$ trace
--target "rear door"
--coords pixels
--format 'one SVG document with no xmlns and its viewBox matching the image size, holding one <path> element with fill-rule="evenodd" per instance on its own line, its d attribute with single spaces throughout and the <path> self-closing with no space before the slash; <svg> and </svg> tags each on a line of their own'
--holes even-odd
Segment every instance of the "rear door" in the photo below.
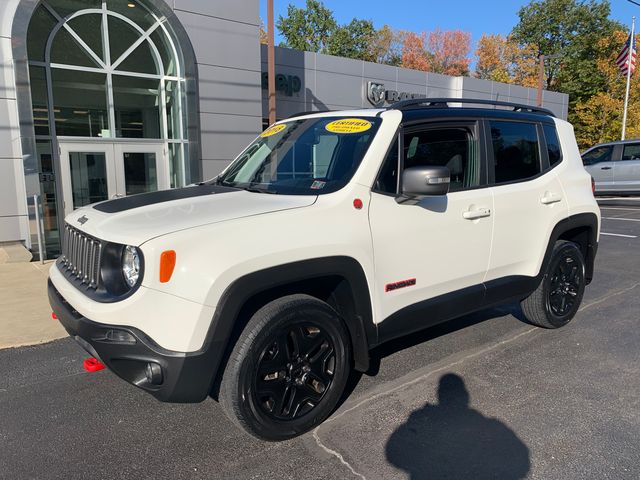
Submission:
<svg viewBox="0 0 640 480">
<path fill-rule="evenodd" d="M 640 192 L 640 142 L 634 143 L 623 144 L 622 156 L 620 161 L 614 162 L 614 187 L 617 192 Z"/>
<path fill-rule="evenodd" d="M 487 120 L 489 154 L 490 172 L 493 182 L 492 191 L 494 199 L 494 229 L 490 261 L 485 283 L 487 287 L 488 301 L 492 299 L 491 294 L 507 294 L 492 288 L 507 283 L 526 282 L 538 274 L 554 225 L 568 216 L 567 203 L 555 170 L 549 162 L 550 157 L 558 157 L 551 145 L 558 142 L 551 138 L 547 149 L 543 124 L 532 121 L 500 120 Z M 547 126 L 548 136 L 556 136 L 555 126 Z"/>
<path fill-rule="evenodd" d="M 582 158 L 585 168 L 594 179 L 596 183 L 596 191 L 599 193 L 603 192 L 614 191 L 614 153 L 615 145 L 604 145 L 594 147 L 583 154 Z"/>
</svg>

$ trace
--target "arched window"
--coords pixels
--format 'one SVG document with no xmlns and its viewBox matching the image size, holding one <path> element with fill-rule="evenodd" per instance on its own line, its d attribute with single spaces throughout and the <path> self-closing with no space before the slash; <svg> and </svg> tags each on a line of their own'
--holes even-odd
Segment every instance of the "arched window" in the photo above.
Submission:
<svg viewBox="0 0 640 480">
<path fill-rule="evenodd" d="M 26 188 L 30 210 L 37 208 L 42 212 L 43 239 L 39 240 L 47 258 L 55 257 L 60 251 L 60 229 L 65 212 L 72 202 L 73 207 L 104 198 L 114 184 L 113 177 L 105 184 L 105 159 L 95 155 L 99 145 L 104 151 L 112 144 L 114 163 L 121 156 L 119 175 L 124 175 L 124 185 L 115 177 L 117 191 L 124 190 L 128 194 L 155 188 L 180 187 L 200 178 L 197 99 L 197 75 L 193 50 L 187 35 L 170 8 L 163 4 L 156 5 L 149 0 L 22 0 L 13 24 L 14 38 L 27 38 L 26 43 L 14 42 L 13 47 L 17 85 L 28 85 L 30 95 L 18 88 L 21 139 Z M 92 144 L 85 155 L 76 159 L 62 158 L 64 144 Z M 31 222 L 31 243 L 37 244 L 35 222 Z M 63 187 L 69 174 L 73 188 Z M 83 168 L 75 174 L 75 161 Z M 35 194 L 39 195 L 40 208 L 33 199 Z M 65 201 L 71 189 L 73 202 Z M 74 196 L 79 192 L 85 196 L 79 200 Z M 139 176 L 142 170 L 149 176 Z M 136 165 L 141 168 L 127 169 Z"/>
<path fill-rule="evenodd" d="M 168 143 L 172 186 L 180 186 L 189 180 L 184 168 L 187 163 L 188 142 L 185 108 L 185 78 L 183 61 L 166 19 L 136 0 L 43 0 L 34 12 L 29 25 L 27 48 L 32 96 L 35 137 L 82 137 L 160 139 Z"/>
</svg>

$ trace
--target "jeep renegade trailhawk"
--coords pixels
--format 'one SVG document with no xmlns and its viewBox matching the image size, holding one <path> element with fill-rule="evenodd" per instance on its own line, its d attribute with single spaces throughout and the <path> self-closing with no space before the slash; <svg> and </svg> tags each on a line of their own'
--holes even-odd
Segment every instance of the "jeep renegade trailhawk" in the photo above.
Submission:
<svg viewBox="0 0 640 480">
<path fill-rule="evenodd" d="M 189 187 L 119 198 L 78 209 L 66 218 L 62 254 L 50 272 L 49 297 L 53 310 L 72 337 L 119 376 L 165 402 L 199 402 L 211 395 L 219 400 L 229 417 L 252 435 L 266 440 L 281 440 L 301 434 L 322 422 L 336 408 L 352 368 L 367 371 L 371 347 L 459 316 L 504 302 L 519 301 L 529 322 L 548 328 L 563 327 L 575 316 L 592 275 L 599 234 L 600 214 L 592 193 L 592 179 L 584 169 L 571 125 L 543 109 L 501 102 L 453 99 L 412 99 L 381 109 L 305 114 L 271 125 L 215 179 Z"/>
</svg>

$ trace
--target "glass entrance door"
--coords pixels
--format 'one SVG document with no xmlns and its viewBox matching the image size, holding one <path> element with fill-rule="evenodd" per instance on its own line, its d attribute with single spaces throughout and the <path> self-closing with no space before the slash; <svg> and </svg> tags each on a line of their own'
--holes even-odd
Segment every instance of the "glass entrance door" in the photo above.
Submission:
<svg viewBox="0 0 640 480">
<path fill-rule="evenodd" d="M 91 143 L 69 142 L 60 141 L 60 153 L 65 215 L 80 207 L 113 198 L 165 189 L 169 188 L 169 183 L 164 144 Z"/>
</svg>

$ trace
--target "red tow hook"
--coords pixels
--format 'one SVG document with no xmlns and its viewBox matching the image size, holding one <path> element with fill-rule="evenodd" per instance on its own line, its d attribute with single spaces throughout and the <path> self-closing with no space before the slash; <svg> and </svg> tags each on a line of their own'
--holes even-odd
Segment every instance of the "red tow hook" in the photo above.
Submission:
<svg viewBox="0 0 640 480">
<path fill-rule="evenodd" d="M 58 318 L 56 314 L 54 313 L 56 312 L 51 312 L 51 316 L 53 320 L 57 320 Z"/>
<path fill-rule="evenodd" d="M 85 359 L 83 363 L 83 368 L 88 372 L 96 372 L 104 369 L 105 365 L 94 357 L 90 357 L 86 359 Z"/>
</svg>

